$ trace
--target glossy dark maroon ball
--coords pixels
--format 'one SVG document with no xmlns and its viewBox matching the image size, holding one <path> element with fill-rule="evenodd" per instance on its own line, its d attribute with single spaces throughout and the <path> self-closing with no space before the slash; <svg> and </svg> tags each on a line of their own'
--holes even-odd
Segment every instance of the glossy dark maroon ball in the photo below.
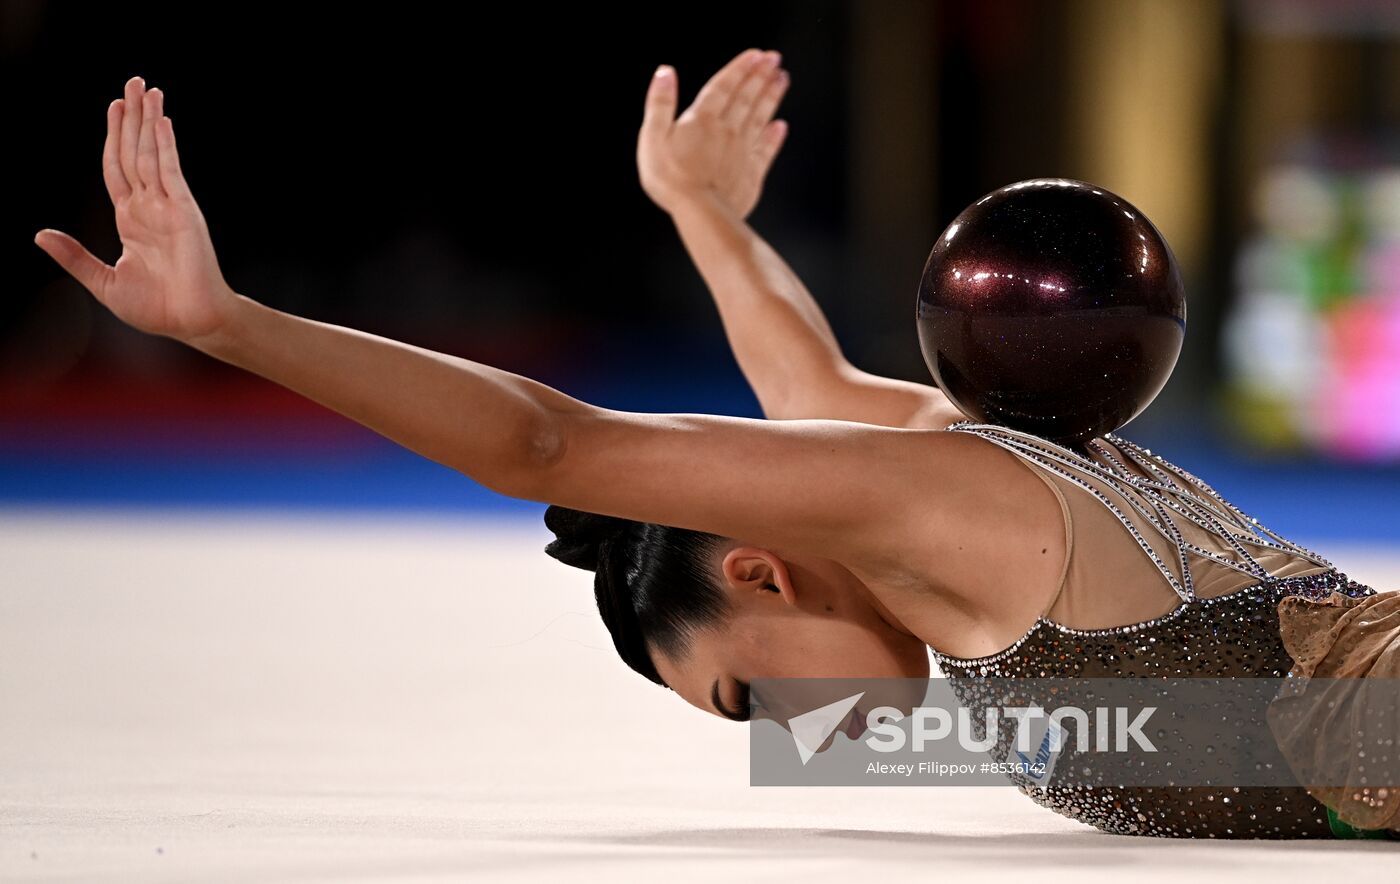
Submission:
<svg viewBox="0 0 1400 884">
<path fill-rule="evenodd" d="M 921 350 L 937 384 L 969 418 L 1029 432 L 1076 449 L 1087 439 L 1117 430 L 1144 410 L 1166 384 L 1182 349 L 1186 319 L 1184 288 L 1174 256 L 1158 230 L 1134 205 L 1101 187 L 1069 179 L 1037 179 L 1015 183 L 988 194 L 963 211 L 941 235 L 929 255 L 918 290 L 917 321 Z"/>
</svg>

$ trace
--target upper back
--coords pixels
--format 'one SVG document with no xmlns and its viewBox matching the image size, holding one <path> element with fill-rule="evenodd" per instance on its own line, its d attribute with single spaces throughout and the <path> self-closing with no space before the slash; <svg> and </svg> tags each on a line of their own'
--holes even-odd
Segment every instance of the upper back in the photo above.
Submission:
<svg viewBox="0 0 1400 884">
<path fill-rule="evenodd" d="M 1057 582 L 1040 609 L 1040 617 L 1069 627 L 1091 629 L 1123 625 L 1159 616 L 1192 599 L 1217 597 L 1259 582 L 1262 578 L 1317 573 L 1332 567 L 1328 561 L 1274 534 L 1224 500 L 1205 483 L 1147 450 L 1111 434 L 1089 441 L 1086 456 L 1027 433 L 965 419 L 948 428 L 977 435 L 1015 454 L 1015 459 L 1048 486 L 1059 503 L 1065 550 Z"/>
</svg>

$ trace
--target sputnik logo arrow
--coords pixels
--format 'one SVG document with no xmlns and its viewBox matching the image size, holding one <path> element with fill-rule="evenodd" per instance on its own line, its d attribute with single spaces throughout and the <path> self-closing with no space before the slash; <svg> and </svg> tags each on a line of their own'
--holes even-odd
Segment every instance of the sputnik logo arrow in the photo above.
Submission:
<svg viewBox="0 0 1400 884">
<path fill-rule="evenodd" d="M 865 692 L 857 694 L 810 711 L 788 720 L 790 731 L 802 762 L 804 766 L 863 696 Z"/>
</svg>

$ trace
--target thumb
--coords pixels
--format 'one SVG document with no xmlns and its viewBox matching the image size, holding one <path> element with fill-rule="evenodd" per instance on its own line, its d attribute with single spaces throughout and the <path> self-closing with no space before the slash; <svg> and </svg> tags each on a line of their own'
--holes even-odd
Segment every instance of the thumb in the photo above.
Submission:
<svg viewBox="0 0 1400 884">
<path fill-rule="evenodd" d="M 663 64 L 658 67 L 651 81 L 647 91 L 642 128 L 643 137 L 656 137 L 668 131 L 675 118 L 678 91 L 677 76 L 674 68 Z"/>
<path fill-rule="evenodd" d="M 43 229 L 37 233 L 34 239 L 35 243 L 93 294 L 100 298 L 111 269 L 70 236 L 60 231 L 49 229 Z"/>
</svg>

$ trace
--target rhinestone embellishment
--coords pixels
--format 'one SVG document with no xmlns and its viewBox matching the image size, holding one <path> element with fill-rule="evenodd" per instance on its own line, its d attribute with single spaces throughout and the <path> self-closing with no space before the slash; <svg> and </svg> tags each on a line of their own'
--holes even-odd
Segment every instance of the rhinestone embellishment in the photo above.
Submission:
<svg viewBox="0 0 1400 884">
<path fill-rule="evenodd" d="M 1375 594 L 1374 589 L 1351 579 L 1323 557 L 1280 536 L 1234 506 L 1203 481 L 1151 451 L 1110 433 L 1101 436 L 1146 475 L 1136 475 L 1121 458 L 1093 439 L 1084 447 L 1105 459 L 1103 464 L 1033 435 L 967 419 L 947 428 L 977 434 L 1086 488 L 1123 523 L 1181 599 L 1177 607 L 1155 618 L 1115 627 L 1078 630 L 1041 617 L 1019 638 L 1001 652 L 965 659 L 929 650 L 965 707 L 977 709 L 980 685 L 989 678 L 1086 677 L 1284 677 L 1293 665 L 1280 637 L 1277 604 L 1288 594 L 1323 600 L 1334 591 L 1354 597 Z M 1163 837 L 1232 838 L 1274 838 L 1331 837 L 1325 807 L 1299 787 L 1229 787 L 1041 786 L 1012 775 L 1011 780 L 1021 792 L 1048 809 L 1108 832 Z M 1199 555 L 1258 578 L 1255 582 L 1217 597 L 1197 598 L 1190 580 L 1188 554 Z M 1097 478 L 1112 486 L 1144 520 L 1144 528 L 1169 539 L 1177 551 L 1183 577 L 1179 580 L 1124 511 L 1079 474 Z M 1314 574 L 1274 577 L 1247 552 L 1250 547 L 1287 551 L 1328 569 Z M 1221 538 L 1237 558 L 1233 560 L 1185 541 L 1174 519 L 1185 519 Z"/>
</svg>

